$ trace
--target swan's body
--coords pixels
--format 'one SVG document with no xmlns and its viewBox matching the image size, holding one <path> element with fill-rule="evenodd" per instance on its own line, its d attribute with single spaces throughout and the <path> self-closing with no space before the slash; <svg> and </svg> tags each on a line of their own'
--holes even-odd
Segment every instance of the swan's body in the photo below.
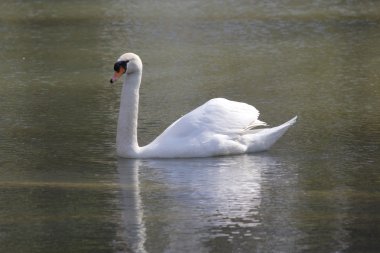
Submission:
<svg viewBox="0 0 380 253">
<path fill-rule="evenodd" d="M 139 96 L 139 89 L 142 73 L 142 63 L 138 55 L 128 53 L 121 56 L 115 66 L 115 74 L 111 81 L 112 83 L 126 71 L 126 76 L 123 86 L 121 98 L 117 132 L 117 152 L 119 156 L 129 158 L 169 158 L 202 157 L 249 153 L 267 150 L 285 133 L 288 128 L 296 122 L 296 117 L 281 125 L 273 128 L 253 129 L 258 126 L 263 126 L 267 124 L 258 120 L 259 112 L 254 107 L 244 103 L 236 102 L 221 98 L 212 99 L 179 119 L 171 125 L 151 143 L 143 147 L 138 147 L 137 136 L 137 127 Z"/>
</svg>

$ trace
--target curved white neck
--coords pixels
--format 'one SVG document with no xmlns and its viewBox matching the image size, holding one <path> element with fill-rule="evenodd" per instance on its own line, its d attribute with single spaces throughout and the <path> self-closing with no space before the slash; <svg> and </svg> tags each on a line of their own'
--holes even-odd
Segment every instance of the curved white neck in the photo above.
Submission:
<svg viewBox="0 0 380 253">
<path fill-rule="evenodd" d="M 139 151 L 137 136 L 138 113 L 139 97 L 139 85 L 140 87 L 142 72 L 134 72 L 134 73 L 126 75 L 125 80 L 123 84 L 121 97 L 120 104 L 120 108 L 118 122 L 116 144 L 117 142 L 117 152 L 119 156 L 128 157 L 135 157 Z"/>
</svg>

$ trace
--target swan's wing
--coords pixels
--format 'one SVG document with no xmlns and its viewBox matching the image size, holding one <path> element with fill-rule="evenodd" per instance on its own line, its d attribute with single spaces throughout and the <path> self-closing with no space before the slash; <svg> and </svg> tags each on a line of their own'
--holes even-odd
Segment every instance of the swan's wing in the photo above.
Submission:
<svg viewBox="0 0 380 253">
<path fill-rule="evenodd" d="M 157 139 L 162 138 L 184 138 L 195 137 L 206 134 L 215 134 L 230 135 L 243 133 L 248 130 L 260 125 L 267 125 L 263 122 L 258 120 L 259 113 L 257 109 L 250 105 L 243 103 L 231 101 L 221 98 L 217 98 L 209 101 L 180 118 L 167 128 Z"/>
</svg>

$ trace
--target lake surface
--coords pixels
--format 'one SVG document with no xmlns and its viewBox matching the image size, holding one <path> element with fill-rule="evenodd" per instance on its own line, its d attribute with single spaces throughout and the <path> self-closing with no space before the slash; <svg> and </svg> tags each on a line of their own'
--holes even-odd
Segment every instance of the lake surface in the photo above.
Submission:
<svg viewBox="0 0 380 253">
<path fill-rule="evenodd" d="M 0 7 L 0 252 L 223 252 L 378 252 L 380 245 L 380 71 L 380 3 L 376 1 L 286 1 L 150 1 L 94 0 L 90 1 L 2 0 Z M 247 155 L 198 159 L 134 160 L 118 159 L 115 153 L 116 126 L 121 84 L 108 85 L 115 60 L 127 50 L 140 54 L 144 64 L 143 82 L 140 90 L 139 139 L 141 145 L 148 143 L 178 117 L 214 97 L 223 97 L 252 104 L 261 112 L 261 119 L 274 127 L 298 114 L 299 121 L 269 152 Z"/>
</svg>

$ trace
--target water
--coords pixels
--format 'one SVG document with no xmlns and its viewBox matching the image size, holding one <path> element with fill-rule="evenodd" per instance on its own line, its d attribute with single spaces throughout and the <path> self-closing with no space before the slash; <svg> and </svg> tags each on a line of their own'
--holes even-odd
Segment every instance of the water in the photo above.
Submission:
<svg viewBox="0 0 380 253">
<path fill-rule="evenodd" d="M 330 1 L 322 0 L 305 3 L 298 1 L 173 1 L 43 1 L 4 0 L 0 4 L 0 235 L 0 252 L 376 252 L 380 246 L 380 175 L 379 171 L 380 117 L 379 109 L 380 25 L 379 20 L 380 6 L 377 1 Z M 276 126 L 297 114 L 300 120 L 269 152 L 251 155 L 200 159 L 170 160 L 118 160 L 115 154 L 115 135 L 121 85 L 108 86 L 114 61 L 125 51 L 137 52 L 145 63 L 140 101 L 139 136 L 140 145 L 148 143 L 178 117 L 213 97 L 224 97 L 253 104 L 261 111 L 261 119 Z"/>
</svg>

